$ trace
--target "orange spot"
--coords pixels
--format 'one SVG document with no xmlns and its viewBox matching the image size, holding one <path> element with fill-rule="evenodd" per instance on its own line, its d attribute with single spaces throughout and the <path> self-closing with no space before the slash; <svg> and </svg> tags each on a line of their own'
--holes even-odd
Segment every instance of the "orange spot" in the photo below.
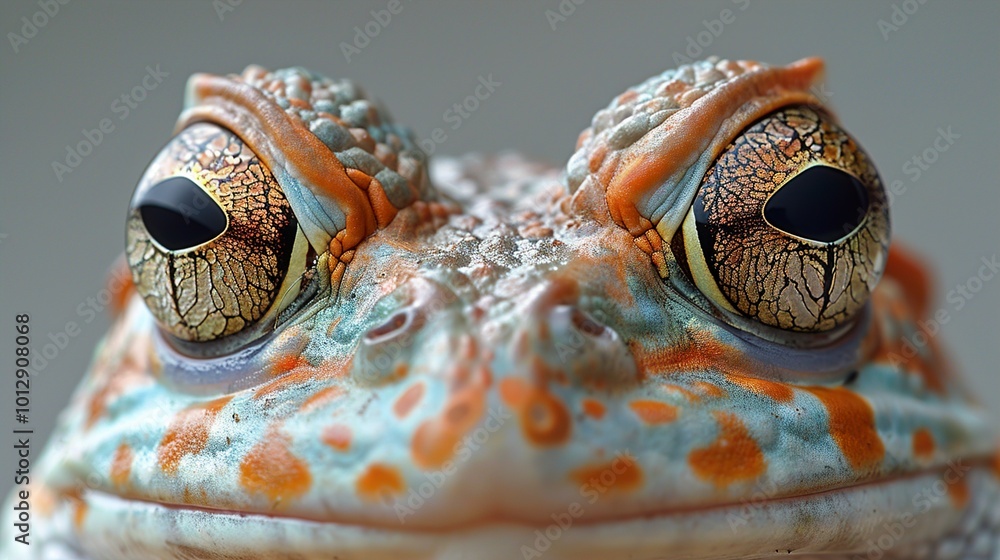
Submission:
<svg viewBox="0 0 1000 560">
<path fill-rule="evenodd" d="M 970 490 L 967 479 L 963 478 L 959 478 L 956 482 L 948 484 L 947 489 L 949 497 L 953 505 L 957 509 L 964 509 L 967 505 L 970 499 Z"/>
<path fill-rule="evenodd" d="M 107 279 L 107 289 L 110 295 L 109 310 L 113 318 L 119 316 L 125 308 L 130 298 L 136 292 L 131 270 L 123 253 L 115 262 L 112 267 Z"/>
<path fill-rule="evenodd" d="M 627 492 L 640 488 L 643 481 L 643 473 L 635 458 L 627 455 L 622 455 L 608 463 L 583 467 L 570 473 L 571 480 L 581 486 L 588 485 L 596 489 L 603 489 L 607 491 L 616 491 Z"/>
<path fill-rule="evenodd" d="M 652 425 L 666 423 L 676 420 L 678 413 L 677 408 L 669 404 L 658 401 L 650 400 L 638 400 L 628 403 L 630 407 L 637 416 L 644 422 Z"/>
<path fill-rule="evenodd" d="M 30 505 L 34 512 L 44 517 L 49 517 L 56 508 L 61 497 L 57 495 L 50 489 L 43 485 L 35 483 L 19 487 L 18 489 L 26 489 L 29 493 L 31 500 Z"/>
<path fill-rule="evenodd" d="M 786 403 L 792 401 L 794 397 L 794 392 L 790 386 L 784 384 L 758 378 L 735 375 L 726 375 L 728 381 L 746 390 L 762 396 L 768 397 L 780 403 Z"/>
<path fill-rule="evenodd" d="M 73 497 L 71 502 L 73 510 L 73 525 L 79 532 L 83 528 L 88 508 L 87 504 L 81 499 Z"/>
<path fill-rule="evenodd" d="M 391 497 L 401 494 L 405 489 L 405 483 L 400 473 L 393 467 L 376 463 L 370 465 L 359 478 L 356 485 L 357 491 L 361 498 L 372 502 L 384 497 Z"/>
<path fill-rule="evenodd" d="M 912 447 L 914 456 L 919 459 L 924 460 L 928 460 L 933 457 L 936 447 L 934 438 L 928 428 L 919 428 L 913 435 Z"/>
<path fill-rule="evenodd" d="M 350 427 L 342 424 L 335 424 L 324 429 L 322 436 L 322 441 L 337 451 L 347 451 L 350 447 L 352 439 L 352 432 Z"/>
<path fill-rule="evenodd" d="M 720 342 L 708 333 L 697 331 L 689 333 L 690 341 L 684 346 L 668 346 L 651 350 L 635 348 L 636 364 L 643 375 L 649 374 L 662 375 L 674 372 L 684 372 L 712 370 L 735 376 L 752 377 L 761 370 L 762 364 L 751 363 L 746 357 L 734 349 Z"/>
<path fill-rule="evenodd" d="M 351 363 L 349 359 L 338 360 L 330 359 L 315 367 L 309 365 L 307 361 L 303 359 L 302 367 L 297 366 L 289 372 L 261 386 L 254 394 L 254 399 L 261 399 L 293 385 L 332 379 L 344 376 Z"/>
<path fill-rule="evenodd" d="M 605 406 L 601 402 L 594 399 L 586 398 L 582 400 L 582 409 L 585 414 L 595 419 L 599 420 L 604 417 L 606 410 Z"/>
<path fill-rule="evenodd" d="M 344 394 L 343 388 L 339 386 L 334 386 L 321 389 L 304 401 L 300 409 L 304 413 L 319 408 L 328 403 L 335 400 Z"/>
<path fill-rule="evenodd" d="M 282 375 L 299 367 L 310 365 L 307 360 L 296 354 L 288 354 L 275 358 L 271 364 L 269 371 L 271 375 L 276 377 Z"/>
<path fill-rule="evenodd" d="M 470 385 L 452 396 L 439 416 L 424 421 L 416 430 L 411 445 L 411 453 L 416 464 L 423 469 L 434 469 L 439 468 L 450 459 L 464 436 L 477 424 L 484 414 L 486 399 L 484 389 L 479 385 Z"/>
<path fill-rule="evenodd" d="M 695 391 L 708 398 L 720 398 L 726 396 L 726 392 L 716 385 L 703 381 L 695 381 L 692 385 Z"/>
<path fill-rule="evenodd" d="M 306 493 L 310 488 L 312 481 L 308 466 L 288 449 L 292 439 L 275 428 L 270 430 L 259 443 L 253 447 L 240 463 L 240 483 L 247 492 L 265 496 L 275 503 L 288 502 Z"/>
<path fill-rule="evenodd" d="M 149 336 L 142 336 L 133 342 L 117 364 L 107 362 L 104 355 L 99 356 L 94 368 L 94 376 L 97 386 L 87 404 L 87 416 L 85 424 L 86 429 L 90 428 L 107 413 L 108 406 L 128 390 L 142 384 L 152 382 L 147 373 L 154 365 L 148 362 L 148 356 L 152 354 Z M 114 333 L 108 341 L 108 346 L 125 344 Z"/>
<path fill-rule="evenodd" d="M 189 407 L 179 412 L 175 417 L 160 443 L 158 451 L 158 463 L 162 471 L 170 475 L 176 474 L 183 456 L 197 454 L 203 451 L 208 442 L 210 430 L 218 413 L 226 406 L 232 397 L 228 396 L 211 401 Z"/>
<path fill-rule="evenodd" d="M 417 382 L 404 391 L 396 401 L 393 406 L 394 414 L 401 419 L 407 416 L 411 411 L 420 401 L 425 391 L 425 385 L 421 382 Z"/>
<path fill-rule="evenodd" d="M 665 390 L 682 396 L 692 403 L 700 402 L 702 399 L 701 395 L 679 385 L 667 384 L 662 386 Z"/>
<path fill-rule="evenodd" d="M 522 379 L 516 378 L 505 378 L 500 381 L 499 386 L 499 393 L 502 400 L 510 407 L 516 409 L 521 409 L 531 396 L 531 388 L 529 384 Z"/>
<path fill-rule="evenodd" d="M 734 414 L 720 411 L 714 413 L 719 429 L 719 434 L 715 442 L 706 447 L 694 450 L 690 454 L 687 460 L 698 477 L 711 483 L 717 487 L 725 487 L 733 483 L 755 479 L 766 472 L 766 460 L 758 445 L 740 418 Z"/>
<path fill-rule="evenodd" d="M 869 403 L 857 394 L 843 388 L 807 387 L 806 389 L 817 397 L 827 410 L 829 418 L 829 427 L 831 435 L 848 461 L 856 470 L 867 471 L 875 471 L 883 459 L 885 452 L 884 445 L 876 430 L 874 412 Z"/>
<path fill-rule="evenodd" d="M 526 437 L 532 442 L 539 445 L 556 445 L 564 442 L 570 437 L 571 419 L 568 409 L 557 398 L 543 388 L 533 386 L 523 379 L 515 378 L 506 378 L 500 382 L 500 396 L 505 403 L 518 413 L 520 422 Z"/>
<path fill-rule="evenodd" d="M 134 454 L 131 448 L 125 443 L 121 443 L 113 456 L 109 478 L 114 485 L 120 488 L 126 486 L 129 480 Z"/>
</svg>

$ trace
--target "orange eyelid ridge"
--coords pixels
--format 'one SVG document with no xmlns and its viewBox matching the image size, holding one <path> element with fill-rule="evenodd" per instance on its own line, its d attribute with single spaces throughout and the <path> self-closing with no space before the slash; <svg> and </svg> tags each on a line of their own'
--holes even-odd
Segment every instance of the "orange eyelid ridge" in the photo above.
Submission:
<svg viewBox="0 0 1000 560">
<path fill-rule="evenodd" d="M 621 151 L 605 158 L 595 175 L 606 188 L 608 208 L 614 220 L 635 235 L 640 235 L 651 226 L 648 217 L 642 215 L 642 206 L 658 188 L 672 178 L 678 181 L 706 153 L 716 156 L 742 129 L 762 116 L 784 106 L 796 104 L 819 104 L 819 100 L 809 92 L 809 88 L 818 81 L 823 71 L 823 61 L 818 58 L 807 58 L 784 67 L 761 68 L 736 76 L 701 96 L 669 117 L 661 124 Z M 679 221 L 670 228 L 676 231 Z"/>
<path fill-rule="evenodd" d="M 241 138 L 276 176 L 284 169 L 300 179 L 316 198 L 333 201 L 346 216 L 346 226 L 339 238 L 343 252 L 353 248 L 376 229 L 377 223 L 375 212 L 366 192 L 358 188 L 348 175 L 344 165 L 327 146 L 300 122 L 290 116 L 279 106 L 257 89 L 247 84 L 224 77 L 205 74 L 195 74 L 188 83 L 194 103 L 182 113 L 177 125 L 177 132 L 194 122 L 207 121 L 224 126 Z M 281 139 L 281 150 L 274 145 L 277 138 Z M 327 232 L 331 237 L 338 232 Z"/>
</svg>

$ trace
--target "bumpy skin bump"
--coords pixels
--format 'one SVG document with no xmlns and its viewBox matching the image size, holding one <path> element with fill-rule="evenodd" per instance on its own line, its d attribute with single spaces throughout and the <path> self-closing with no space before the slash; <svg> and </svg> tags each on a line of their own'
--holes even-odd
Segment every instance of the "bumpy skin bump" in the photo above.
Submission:
<svg viewBox="0 0 1000 560">
<path fill-rule="evenodd" d="M 138 558 L 455 559 L 686 559 L 796 557 L 844 560 L 870 554 L 893 559 L 997 558 L 1000 515 L 995 426 L 963 389 L 920 324 L 929 286 L 913 260 L 896 248 L 864 314 L 837 336 L 779 331 L 752 320 L 739 327 L 718 319 L 707 299 L 686 283 L 669 244 L 716 155 L 760 117 L 783 107 L 818 102 L 807 92 L 821 65 L 815 59 L 776 69 L 752 62 L 708 61 L 672 71 L 624 94 L 612 104 L 663 116 L 633 127 L 611 113 L 598 118 L 569 165 L 567 183 L 556 170 L 513 155 L 439 160 L 427 182 L 406 179 L 413 200 L 378 219 L 378 189 L 358 187 L 352 165 L 311 130 L 312 117 L 360 119 L 354 87 L 297 70 L 274 72 L 252 69 L 241 78 L 196 77 L 181 127 L 205 119 L 238 133 L 273 173 L 314 247 L 324 284 L 271 334 L 235 354 L 197 361 L 175 351 L 141 298 L 132 295 L 102 344 L 32 479 L 34 546 L 13 545 L 11 518 L 4 523 L 3 558 L 133 559 Z M 377 153 L 357 126 L 348 126 L 352 140 Z M 316 83 L 327 87 L 329 104 L 320 106 Z"/>
</svg>

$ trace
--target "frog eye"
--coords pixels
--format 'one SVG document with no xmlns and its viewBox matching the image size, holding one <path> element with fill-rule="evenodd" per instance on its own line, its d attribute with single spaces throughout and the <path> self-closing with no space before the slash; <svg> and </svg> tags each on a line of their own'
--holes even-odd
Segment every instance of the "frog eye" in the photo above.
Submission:
<svg viewBox="0 0 1000 560">
<path fill-rule="evenodd" d="M 279 183 L 257 155 L 232 132 L 214 124 L 198 123 L 187 128 L 170 141 L 148 167 L 133 196 L 127 220 L 127 258 L 138 292 L 163 329 L 182 341 L 207 342 L 239 333 L 261 333 L 272 323 L 264 320 L 276 315 L 297 297 L 308 262 L 314 257 Z"/>
<path fill-rule="evenodd" d="M 705 175 L 682 227 L 671 243 L 676 260 L 705 296 L 721 309 L 780 329 L 803 332 L 825 332 L 846 324 L 862 309 L 884 270 L 889 239 L 889 218 L 885 192 L 874 166 L 860 146 L 823 111 L 798 105 L 780 110 L 757 121 L 726 147 Z"/>
</svg>

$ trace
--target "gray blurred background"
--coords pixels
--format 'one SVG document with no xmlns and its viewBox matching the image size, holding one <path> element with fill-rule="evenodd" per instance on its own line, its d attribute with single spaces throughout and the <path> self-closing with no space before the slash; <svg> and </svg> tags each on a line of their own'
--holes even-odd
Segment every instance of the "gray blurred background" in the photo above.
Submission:
<svg viewBox="0 0 1000 560">
<path fill-rule="evenodd" d="M 355 78 L 424 139 L 438 126 L 448 133 L 436 153 L 517 149 L 561 166 L 594 112 L 627 87 L 674 65 L 676 57 L 722 56 L 785 63 L 813 54 L 827 59 L 827 96 L 844 124 L 874 157 L 887 184 L 900 180 L 906 190 L 893 201 L 894 232 L 934 263 L 939 282 L 939 305 L 951 317 L 940 333 L 972 386 L 1000 419 L 998 315 L 1000 308 L 1000 278 L 986 282 L 961 310 L 944 295 L 977 274 L 982 260 L 999 252 L 1000 112 L 997 107 L 1000 84 L 1000 2 L 801 2 L 736 1 L 608 3 L 559 1 L 481 3 L 405 1 L 385 26 L 376 22 L 370 10 L 384 10 L 390 2 L 264 2 L 231 0 L 184 2 L 87 2 L 72 0 L 49 18 L 37 1 L 3 2 L 0 11 L 7 41 L 0 47 L 0 122 L 3 137 L 0 218 L 0 348 L 4 366 L 0 387 L 0 492 L 7 493 L 12 471 L 14 313 L 30 313 L 34 352 L 74 320 L 81 329 L 33 380 L 31 422 L 39 446 L 86 368 L 91 352 L 108 323 L 103 314 L 88 324 L 78 307 L 103 289 L 106 270 L 123 248 L 125 214 L 131 192 L 144 167 L 168 139 L 182 102 L 186 77 L 194 72 L 231 73 L 253 63 L 272 68 L 299 64 L 330 76 Z M 444 112 L 474 92 L 479 76 L 502 84 L 454 131 Z M 65 163 L 68 145 L 76 145 L 106 118 L 115 126 L 71 171 L 58 177 L 52 162 Z M 139 90 L 131 108 L 120 98 L 142 84 L 149 67 L 168 74 L 153 89 Z M 366 25 L 378 35 L 345 56 L 342 43 L 352 44 Z M 944 151 L 933 149 L 939 128 L 958 137 Z M 33 35 L 22 18 L 39 23 Z"/>
</svg>

